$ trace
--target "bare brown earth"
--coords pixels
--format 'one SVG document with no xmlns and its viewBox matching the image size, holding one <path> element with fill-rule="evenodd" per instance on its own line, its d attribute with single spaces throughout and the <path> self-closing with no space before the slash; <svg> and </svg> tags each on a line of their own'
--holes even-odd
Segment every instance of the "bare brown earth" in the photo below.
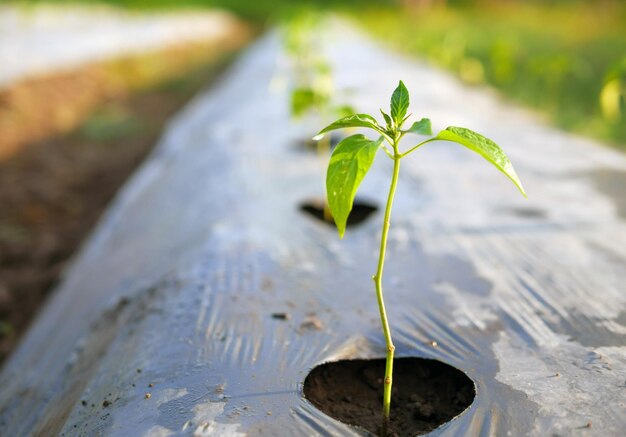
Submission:
<svg viewBox="0 0 626 437">
<path fill-rule="evenodd" d="M 175 47 L 159 52 L 87 66 L 78 70 L 25 81 L 0 91 L 0 364 L 8 356 L 40 306 L 56 283 L 71 256 L 92 228 L 113 195 L 155 144 L 167 120 L 197 92 L 211 83 L 236 52 L 252 35 L 243 25 L 226 40 Z"/>
</svg>

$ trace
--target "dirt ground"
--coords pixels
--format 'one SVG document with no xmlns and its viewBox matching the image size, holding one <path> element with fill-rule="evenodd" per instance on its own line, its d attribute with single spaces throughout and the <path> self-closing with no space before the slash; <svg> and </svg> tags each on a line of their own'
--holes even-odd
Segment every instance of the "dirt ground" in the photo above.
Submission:
<svg viewBox="0 0 626 437">
<path fill-rule="evenodd" d="M 0 92 L 0 364 L 5 360 L 60 277 L 71 256 L 93 227 L 115 193 L 155 144 L 167 120 L 197 92 L 212 82 L 250 37 L 251 33 L 244 28 L 227 41 L 176 47 L 161 52 L 84 67 L 79 70 L 22 82 Z"/>
</svg>

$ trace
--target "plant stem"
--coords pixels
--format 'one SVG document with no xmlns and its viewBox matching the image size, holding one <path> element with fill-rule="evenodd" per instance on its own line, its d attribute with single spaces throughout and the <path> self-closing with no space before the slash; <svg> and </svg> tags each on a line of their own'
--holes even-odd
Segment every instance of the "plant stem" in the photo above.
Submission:
<svg viewBox="0 0 626 437">
<path fill-rule="evenodd" d="M 403 153 L 400 154 L 400 158 L 401 158 L 411 153 L 423 145 L 433 141 L 437 141 L 438 139 L 439 138 L 435 137 L 426 140 L 413 147 L 407 151 Z"/>
<path fill-rule="evenodd" d="M 395 194 L 399 173 L 401 156 L 398 151 L 397 140 L 393 144 L 394 153 L 393 157 L 394 165 L 392 178 L 385 211 L 377 270 L 373 278 L 376 288 L 376 292 L 382 326 L 387 348 L 383 403 L 383 422 L 384 428 L 389 420 L 391 400 L 392 378 L 394 353 L 395 349 L 392 340 L 383 298 L 382 279 L 390 220 L 393 201 Z"/>
</svg>

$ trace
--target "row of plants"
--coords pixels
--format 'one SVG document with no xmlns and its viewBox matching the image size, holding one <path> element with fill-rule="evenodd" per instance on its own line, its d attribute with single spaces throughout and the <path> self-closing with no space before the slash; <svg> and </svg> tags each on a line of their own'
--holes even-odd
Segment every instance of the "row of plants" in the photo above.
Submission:
<svg viewBox="0 0 626 437">
<path fill-rule="evenodd" d="M 309 11 L 294 16 L 283 29 L 286 50 L 292 62 L 293 70 L 293 81 L 290 96 L 290 109 L 293 117 L 299 119 L 307 115 L 325 118 L 350 115 L 354 112 L 350 106 L 337 103 L 337 93 L 335 92 L 331 65 L 319 49 L 323 44 L 325 33 L 321 30 L 327 17 L 326 15 Z"/>
<path fill-rule="evenodd" d="M 289 98 L 290 113 L 294 121 L 299 122 L 306 118 L 328 122 L 332 118 L 350 115 L 354 113 L 353 108 L 347 105 L 338 104 L 334 84 L 331 65 L 319 49 L 323 45 L 325 33 L 320 31 L 328 16 L 312 11 L 306 11 L 293 16 L 283 27 L 283 35 L 285 48 L 291 62 L 292 70 Z M 329 135 L 318 139 L 306 139 L 304 145 L 314 147 L 322 164 L 326 163 L 331 150 L 331 139 Z M 325 197 L 316 208 L 322 210 L 322 217 L 327 223 L 332 223 L 332 219 Z"/>
</svg>

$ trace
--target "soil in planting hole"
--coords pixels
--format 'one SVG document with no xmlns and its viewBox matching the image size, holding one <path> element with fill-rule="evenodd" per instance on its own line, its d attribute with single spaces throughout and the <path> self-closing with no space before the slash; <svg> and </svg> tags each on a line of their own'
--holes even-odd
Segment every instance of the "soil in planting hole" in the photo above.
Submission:
<svg viewBox="0 0 626 437">
<path fill-rule="evenodd" d="M 366 220 L 371 215 L 378 210 L 378 207 L 371 203 L 361 200 L 355 199 L 352 210 L 348 218 L 347 223 L 348 227 L 360 224 Z M 324 214 L 324 202 L 320 199 L 310 199 L 300 205 L 300 210 L 325 223 L 331 226 L 336 227 L 331 216 L 328 220 Z"/>
<path fill-rule="evenodd" d="M 394 380 L 390 421 L 386 436 L 413 436 L 427 433 L 457 416 L 470 406 L 475 396 L 475 386 L 471 379 L 458 369 L 439 361 L 419 358 L 399 358 L 394 360 Z M 376 435 L 381 435 L 381 417 L 385 363 L 384 358 L 373 360 L 348 360 L 323 364 L 313 369 L 306 378 L 304 384 L 304 395 L 316 407 L 330 416 L 345 423 L 363 428 Z"/>
</svg>

